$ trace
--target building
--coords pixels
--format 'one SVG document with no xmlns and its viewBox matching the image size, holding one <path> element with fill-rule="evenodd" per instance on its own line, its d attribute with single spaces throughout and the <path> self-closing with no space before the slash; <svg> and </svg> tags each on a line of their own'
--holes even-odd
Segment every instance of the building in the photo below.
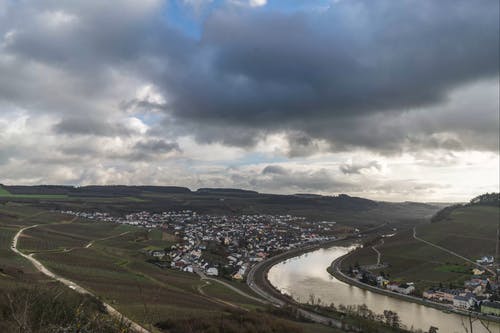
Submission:
<svg viewBox="0 0 500 333">
<path fill-rule="evenodd" d="M 471 293 L 466 293 L 466 294 L 454 296 L 453 301 L 453 306 L 457 308 L 464 309 L 468 309 L 475 306 L 476 302 L 476 300 L 473 294 Z"/>
<path fill-rule="evenodd" d="M 148 253 L 152 256 L 157 258 L 161 258 L 160 259 L 164 257 L 165 255 L 165 251 L 161 250 L 152 250 Z"/>
<path fill-rule="evenodd" d="M 214 267 L 211 267 L 206 270 L 206 275 L 211 276 L 218 276 L 218 269 Z"/>
<path fill-rule="evenodd" d="M 476 263 L 486 265 L 495 263 L 494 262 L 494 257 L 492 256 L 484 256 L 480 259 L 476 260 Z"/>
<path fill-rule="evenodd" d="M 378 276 L 377 279 L 377 284 L 379 287 L 383 287 L 388 286 L 386 285 L 390 282 L 389 280 L 382 276 Z"/>
<path fill-rule="evenodd" d="M 415 287 L 412 285 L 404 283 L 402 284 L 394 283 L 390 283 L 387 285 L 387 289 L 392 291 L 407 295 L 408 295 L 414 292 L 415 291 Z"/>
<path fill-rule="evenodd" d="M 492 302 L 486 301 L 481 303 L 481 313 L 491 315 L 500 316 L 500 302 Z"/>
</svg>

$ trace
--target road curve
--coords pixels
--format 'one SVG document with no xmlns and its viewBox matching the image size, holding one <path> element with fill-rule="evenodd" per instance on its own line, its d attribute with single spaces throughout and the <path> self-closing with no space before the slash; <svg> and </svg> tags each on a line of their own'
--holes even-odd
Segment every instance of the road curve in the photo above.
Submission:
<svg viewBox="0 0 500 333">
<path fill-rule="evenodd" d="M 225 286 L 235 292 L 249 299 L 262 303 L 266 304 L 267 302 L 262 299 L 255 297 L 239 289 L 224 281 L 222 281 L 218 279 L 206 277 L 201 279 L 206 280 L 207 280 L 216 282 Z"/>
<path fill-rule="evenodd" d="M 272 257 L 251 267 L 246 278 L 247 284 L 254 292 L 266 300 L 271 304 L 275 306 L 280 307 L 287 305 L 293 306 L 301 316 L 314 322 L 333 327 L 340 328 L 344 328 L 343 323 L 339 320 L 332 318 L 301 308 L 299 304 L 291 299 L 282 296 L 278 291 L 274 290 L 267 280 L 267 273 L 270 268 L 279 262 L 288 258 L 306 253 L 344 239 L 338 239 L 338 240 L 322 244 L 318 244 L 295 249 Z M 264 288 L 259 284 L 265 284 Z"/>
<path fill-rule="evenodd" d="M 17 248 L 18 240 L 21 234 L 26 230 L 38 227 L 38 225 L 31 225 L 33 226 L 26 227 L 19 230 L 14 237 L 12 242 L 11 249 L 14 252 L 30 261 L 38 271 L 51 278 L 58 281 L 63 284 L 67 286 L 71 289 L 81 294 L 85 294 L 90 295 L 95 297 L 95 295 L 86 289 L 82 287 L 74 282 L 59 276 L 55 274 L 46 268 L 41 262 L 34 258 L 33 254 L 27 255 L 22 252 Z M 152 332 L 144 328 L 135 322 L 126 317 L 113 307 L 107 303 L 102 302 L 109 314 L 117 318 L 130 326 L 135 332 L 140 333 L 152 333 Z"/>
<path fill-rule="evenodd" d="M 381 242 L 378 244 L 371 247 L 376 253 L 377 255 L 377 261 L 376 265 L 379 266 L 380 266 L 381 262 L 381 252 L 376 247 L 384 244 L 384 239 L 381 239 Z"/>
</svg>

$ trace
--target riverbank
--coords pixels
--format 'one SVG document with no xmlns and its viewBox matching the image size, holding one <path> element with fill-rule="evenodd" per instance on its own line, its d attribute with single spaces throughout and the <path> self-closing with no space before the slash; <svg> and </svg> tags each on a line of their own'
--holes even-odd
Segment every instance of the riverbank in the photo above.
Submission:
<svg viewBox="0 0 500 333">
<path fill-rule="evenodd" d="M 470 316 L 469 312 L 460 310 L 455 308 L 451 305 L 443 304 L 426 300 L 418 297 L 396 293 L 392 291 L 383 289 L 370 285 L 366 284 L 344 274 L 341 270 L 343 260 L 350 256 L 353 252 L 347 254 L 334 260 L 327 269 L 328 273 L 337 279 L 343 282 L 356 287 L 390 297 L 432 308 L 448 313 L 450 312 L 464 316 Z M 485 315 L 475 312 L 471 314 L 477 318 L 498 323 L 500 323 L 500 317 Z"/>
<path fill-rule="evenodd" d="M 297 302 L 287 295 L 283 294 L 272 285 L 267 278 L 267 274 L 270 268 L 279 263 L 286 260 L 309 252 L 339 244 L 351 238 L 346 237 L 294 249 L 274 256 L 253 266 L 250 270 L 247 276 L 246 283 L 251 289 L 270 303 L 275 306 L 291 306 L 296 309 L 299 314 L 305 318 L 314 322 L 323 324 L 329 326 L 340 328 L 345 328 L 345 326 L 340 320 L 301 308 L 301 304 Z"/>
<path fill-rule="evenodd" d="M 272 257 L 252 267 L 247 277 L 247 283 L 251 289 L 272 304 L 281 307 L 287 307 L 305 319 L 351 332 L 373 331 L 371 329 L 380 329 L 385 332 L 399 333 L 408 331 L 402 328 L 389 327 L 383 322 L 371 320 L 353 313 L 348 314 L 323 307 L 301 303 L 290 296 L 283 293 L 270 283 L 268 274 L 269 270 L 276 265 L 291 258 L 300 257 L 304 254 L 322 249 L 329 249 L 333 247 L 347 247 L 353 244 L 359 237 L 349 237 L 295 249 Z"/>
</svg>

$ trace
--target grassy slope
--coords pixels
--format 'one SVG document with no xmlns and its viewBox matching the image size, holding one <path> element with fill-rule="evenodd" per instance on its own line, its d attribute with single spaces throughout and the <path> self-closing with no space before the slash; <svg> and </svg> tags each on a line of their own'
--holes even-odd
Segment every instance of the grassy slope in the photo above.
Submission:
<svg viewBox="0 0 500 333">
<path fill-rule="evenodd" d="M 468 207 L 460 208 L 453 211 L 449 219 L 419 227 L 418 234 L 421 238 L 451 250 L 471 259 L 476 259 L 484 255 L 494 255 L 495 253 L 497 224 L 499 220 L 500 208 L 492 206 L 470 206 Z"/>
<path fill-rule="evenodd" d="M 163 270 L 145 262 L 145 256 L 139 251 L 149 246 L 170 246 L 172 239 L 156 232 L 148 233 L 141 229 L 105 223 L 90 223 L 79 220 L 73 221 L 64 215 L 41 211 L 26 205 L 10 205 L 0 205 L 0 288 L 5 289 L 17 288 L 35 283 L 52 283 L 39 273 L 35 272 L 31 264 L 13 253 L 9 248 L 14 235 L 20 227 L 39 224 L 38 228 L 27 230 L 26 235 L 19 240 L 19 247 L 27 252 L 36 251 L 38 259 L 44 262 L 51 270 L 88 288 L 132 318 L 145 323 L 153 323 L 161 320 L 198 317 L 208 317 L 225 312 L 225 306 L 212 301 L 207 297 L 199 294 L 198 287 L 203 284 L 196 275 L 169 270 Z M 204 290 L 208 296 L 212 296 L 248 309 L 258 309 L 259 305 L 223 287 L 213 284 Z M 293 323 L 307 332 L 337 332 L 317 325 L 301 323 Z M 96 240 L 91 248 L 83 248 L 90 240 Z M 24 271 L 21 275 L 18 270 Z"/>
<path fill-rule="evenodd" d="M 12 194 L 0 185 L 0 197 L 24 199 L 64 199 L 69 197 L 65 195 L 52 195 L 32 194 Z"/>
<path fill-rule="evenodd" d="M 184 193 L 172 193 L 150 190 L 148 191 L 126 186 L 115 194 L 112 187 L 106 187 L 86 194 L 75 190 L 68 198 L 53 200 L 39 198 L 38 203 L 35 198 L 23 200 L 35 203 L 47 209 L 66 210 L 64 209 L 81 210 L 105 211 L 117 215 L 122 215 L 143 210 L 154 212 L 189 209 L 208 214 L 289 214 L 307 217 L 313 220 L 326 220 L 335 221 L 340 224 L 362 228 L 369 228 L 386 222 L 399 228 L 403 225 L 413 224 L 432 216 L 440 207 L 423 204 L 374 202 L 366 199 L 346 197 L 320 197 L 308 198 L 293 196 L 263 194 L 207 193 L 190 192 Z M 37 191 L 36 187 L 35 188 L 16 189 L 16 193 L 27 195 Z M 36 195 L 43 194 L 43 189 Z"/>
<path fill-rule="evenodd" d="M 384 272 L 389 273 L 391 278 L 417 282 L 417 287 L 421 290 L 440 283 L 447 285 L 451 282 L 455 285 L 462 285 L 463 281 L 470 277 L 470 272 L 473 266 L 454 256 L 412 238 L 412 230 L 406 230 L 391 238 L 385 240 L 385 244 L 377 247 L 382 254 L 382 261 L 390 264 L 390 267 L 383 269 Z M 484 206 L 472 206 L 454 210 L 449 219 L 434 223 L 422 225 L 417 228 L 418 236 L 426 240 L 447 248 L 473 260 L 482 255 L 494 255 L 495 249 L 495 240 L 497 223 L 500 211 L 498 207 Z M 359 251 L 344 262 L 344 268 L 357 262 L 363 265 L 376 263 L 376 253 L 368 247 Z"/>
</svg>

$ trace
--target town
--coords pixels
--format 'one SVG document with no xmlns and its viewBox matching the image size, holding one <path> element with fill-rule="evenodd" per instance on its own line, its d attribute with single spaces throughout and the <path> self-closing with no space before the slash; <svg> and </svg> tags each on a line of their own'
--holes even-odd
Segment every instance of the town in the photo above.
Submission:
<svg viewBox="0 0 500 333">
<path fill-rule="evenodd" d="M 228 216 L 201 215 L 190 210 L 172 212 L 152 213 L 144 211 L 127 215 L 123 217 L 114 217 L 109 214 L 97 212 L 89 213 L 85 212 L 63 211 L 63 213 L 90 220 L 131 225 L 145 228 L 149 230 L 159 228 L 169 234 L 175 236 L 176 243 L 169 248 L 149 248 L 146 253 L 151 257 L 150 262 L 164 268 L 168 267 L 186 272 L 225 277 L 237 280 L 244 280 L 249 268 L 253 265 L 277 253 L 299 247 L 321 242 L 335 240 L 334 231 L 335 222 L 329 221 L 311 222 L 302 217 L 287 215 L 250 215 Z"/>
<path fill-rule="evenodd" d="M 445 287 L 441 284 L 438 286 L 425 290 L 421 293 L 418 292 L 413 282 L 390 281 L 382 271 L 377 274 L 369 271 L 366 267 L 359 266 L 353 267 L 349 267 L 347 274 L 359 282 L 399 294 L 421 298 L 427 302 L 433 302 L 458 310 L 464 311 L 479 312 L 484 315 L 500 316 L 500 302 L 499 295 L 500 287 L 496 281 L 496 277 L 483 269 L 475 268 L 471 269 L 471 278 L 465 281 L 463 287 L 458 288 L 453 286 Z M 486 256 L 477 260 L 477 264 L 492 266 L 494 262 L 493 256 Z"/>
</svg>

